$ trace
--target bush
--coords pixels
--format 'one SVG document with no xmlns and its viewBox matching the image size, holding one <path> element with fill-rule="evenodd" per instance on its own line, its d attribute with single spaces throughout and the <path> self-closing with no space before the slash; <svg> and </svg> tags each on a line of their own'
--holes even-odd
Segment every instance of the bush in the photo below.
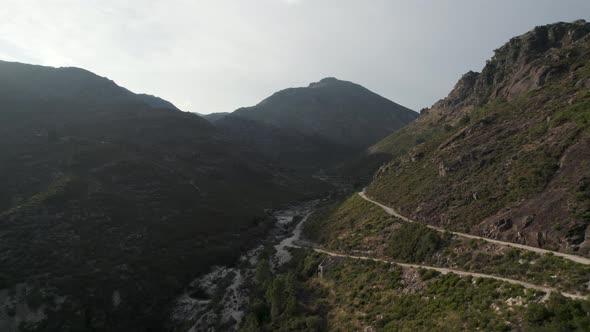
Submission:
<svg viewBox="0 0 590 332">
<path fill-rule="evenodd" d="M 422 280 L 424 281 L 437 277 L 441 273 L 435 270 L 421 269 L 418 270 Z"/>
<path fill-rule="evenodd" d="M 430 258 L 433 254 L 441 249 L 447 244 L 446 240 L 442 238 L 438 232 L 430 229 L 423 225 L 412 223 L 404 223 L 393 235 L 389 242 L 387 253 L 393 258 L 409 262 L 422 262 Z"/>
<path fill-rule="evenodd" d="M 307 327 L 309 331 L 321 331 L 323 330 L 324 322 L 322 318 L 318 316 L 310 316 L 306 318 L 306 327 Z"/>
<path fill-rule="evenodd" d="M 29 308 L 33 310 L 36 310 L 40 308 L 43 303 L 43 295 L 40 290 L 39 288 L 35 287 L 29 292 L 28 293 L 26 297 L 26 302 Z"/>
<path fill-rule="evenodd" d="M 531 331 L 537 331 L 541 330 L 545 331 L 590 331 L 590 301 L 584 300 L 569 300 L 560 295 L 552 295 L 547 303 L 543 304 L 536 303 L 530 304 L 525 314 L 525 317 L 528 323 L 528 329 Z"/>
</svg>

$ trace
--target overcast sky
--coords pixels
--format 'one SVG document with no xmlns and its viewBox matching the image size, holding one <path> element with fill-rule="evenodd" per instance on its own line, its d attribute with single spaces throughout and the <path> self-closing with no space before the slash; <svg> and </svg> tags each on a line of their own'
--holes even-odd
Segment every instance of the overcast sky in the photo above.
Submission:
<svg viewBox="0 0 590 332">
<path fill-rule="evenodd" d="M 53 66 L 78 66 L 107 77 L 132 91 L 154 94 L 169 100 L 185 111 L 205 113 L 231 111 L 241 106 L 253 105 L 274 92 L 287 87 L 303 86 L 328 76 L 356 82 L 396 102 L 416 110 L 430 105 L 447 94 L 459 77 L 469 70 L 480 70 L 493 51 L 513 36 L 524 33 L 537 25 L 580 19 L 590 20 L 590 0 L 491 0 L 487 1 L 469 0 L 405 0 L 212 0 L 208 1 L 170 0 L 3 0 L 0 12 L 0 59 Z"/>
</svg>

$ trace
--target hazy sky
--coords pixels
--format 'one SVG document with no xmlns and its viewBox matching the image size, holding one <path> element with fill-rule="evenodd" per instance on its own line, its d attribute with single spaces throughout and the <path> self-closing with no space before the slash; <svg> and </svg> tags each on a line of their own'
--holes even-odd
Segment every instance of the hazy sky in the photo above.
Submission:
<svg viewBox="0 0 590 332">
<path fill-rule="evenodd" d="M 2 0 L 0 12 L 0 59 L 45 65 L 82 67 L 109 78 L 133 91 L 154 94 L 171 101 L 183 110 L 204 113 L 227 111 L 255 104 L 275 91 L 291 86 L 303 86 L 327 76 L 354 81 L 392 100 L 416 110 L 430 105 L 447 94 L 459 77 L 468 70 L 480 70 L 494 50 L 513 36 L 524 33 L 537 25 L 582 18 L 590 21 L 590 0 L 491 0 L 487 1 L 463 0 L 398 1 L 394 0 L 193 0 Z"/>
</svg>

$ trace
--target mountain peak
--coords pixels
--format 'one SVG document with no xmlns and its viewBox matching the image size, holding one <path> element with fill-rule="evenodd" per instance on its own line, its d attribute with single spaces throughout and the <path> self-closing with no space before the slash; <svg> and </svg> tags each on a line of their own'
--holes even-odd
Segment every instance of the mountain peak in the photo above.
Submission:
<svg viewBox="0 0 590 332">
<path fill-rule="evenodd" d="M 317 82 L 310 83 L 308 87 L 311 88 L 319 88 L 331 86 L 354 85 L 357 85 L 353 83 L 348 81 L 340 80 L 334 77 L 326 77 Z"/>
<path fill-rule="evenodd" d="M 590 34 L 590 24 L 583 20 L 578 20 L 570 23 L 566 22 L 560 22 L 536 27 L 532 30 L 520 36 L 514 37 L 507 43 L 495 51 L 495 55 L 493 60 L 497 58 L 503 58 L 508 54 L 513 57 L 522 57 L 528 59 L 533 58 L 547 51 L 552 48 L 561 48 L 569 46 Z"/>
<path fill-rule="evenodd" d="M 417 116 L 415 112 L 374 93 L 358 84 L 352 82 L 339 80 L 333 77 L 327 77 L 306 87 L 290 88 L 279 91 L 268 97 L 255 106 L 236 110 L 234 114 L 281 128 L 287 128 L 299 131 L 308 135 L 318 135 L 335 143 L 357 148 L 365 148 L 408 123 L 414 120 Z"/>
<path fill-rule="evenodd" d="M 510 100 L 525 93 L 539 88 L 556 77 L 570 71 L 571 64 L 576 63 L 575 58 L 583 58 L 583 52 L 574 51 L 575 48 L 590 41 L 590 24 L 583 20 L 578 20 L 571 23 L 562 22 L 536 27 L 530 31 L 511 39 L 506 43 L 494 51 L 494 55 L 486 64 L 480 73 L 471 71 L 462 76 L 449 95 L 435 104 L 433 108 L 445 109 L 460 116 L 462 112 L 455 112 L 465 107 L 477 105 L 491 98 L 498 98 Z"/>
<path fill-rule="evenodd" d="M 331 83 L 344 82 L 334 77 L 325 77 L 318 82 L 321 83 Z"/>
</svg>

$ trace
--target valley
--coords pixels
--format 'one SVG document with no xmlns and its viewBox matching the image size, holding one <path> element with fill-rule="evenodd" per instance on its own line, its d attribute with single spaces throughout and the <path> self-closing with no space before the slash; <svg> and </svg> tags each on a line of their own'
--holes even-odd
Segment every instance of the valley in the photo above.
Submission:
<svg viewBox="0 0 590 332">
<path fill-rule="evenodd" d="M 275 224 L 266 238 L 258 245 L 241 256 L 235 266 L 214 266 L 210 272 L 192 281 L 184 294 L 177 298 L 175 307 L 172 312 L 172 330 L 181 331 L 237 330 L 240 325 L 248 307 L 250 296 L 249 287 L 254 280 L 257 265 L 260 259 L 270 259 L 271 263 L 270 268 L 275 271 L 292 259 L 290 251 L 300 239 L 304 222 L 309 217 L 321 200 L 312 200 L 295 205 L 273 212 Z M 272 247 L 274 252 L 270 258 L 265 253 L 266 247 Z"/>
<path fill-rule="evenodd" d="M 356 168 L 359 163 L 372 167 L 375 160 L 385 160 L 361 193 L 351 192 L 323 204 L 302 223 L 304 238 L 291 246 L 294 261 L 271 274 L 257 275 L 252 289 L 253 299 L 240 331 L 303 330 L 310 331 L 341 330 L 387 331 L 391 330 L 582 331 L 589 329 L 590 263 L 587 248 L 588 233 L 586 179 L 587 120 L 589 23 L 579 21 L 539 27 L 512 40 L 497 50 L 482 72 L 465 74 L 447 97 L 422 112 L 418 119 L 369 148 L 369 152 L 345 167 Z M 261 268 L 271 263 L 259 260 Z"/>
<path fill-rule="evenodd" d="M 220 55 L 216 56 L 259 87 L 234 88 L 236 95 L 258 96 L 252 106 L 184 112 L 191 102 L 174 103 L 150 94 L 133 92 L 108 78 L 78 67 L 52 67 L 0 60 L 0 304 L 0 331 L 17 332 L 148 331 L 192 332 L 341 331 L 590 331 L 590 23 L 580 20 L 539 26 L 509 39 L 492 53 L 480 72 L 467 71 L 446 96 L 418 113 L 357 83 L 329 76 L 294 86 L 267 86 L 252 64 L 240 65 Z M 428 70 L 430 82 L 442 80 L 444 69 L 408 68 L 413 77 L 390 77 L 402 96 L 415 81 L 413 74 Z M 289 82 L 301 82 L 301 74 L 329 72 L 330 65 L 293 74 Z M 258 38 L 232 43 L 221 42 L 214 49 L 222 53 Z M 273 69 L 282 72 L 285 53 L 273 54 Z M 205 78 L 185 77 L 182 87 L 187 90 Z M 167 76 L 148 67 L 146 75 L 159 79 Z M 362 82 L 377 82 L 387 75 L 384 71 Z M 197 56 L 194 64 L 208 68 L 208 62 Z M 204 91 L 190 91 L 190 96 L 204 97 Z M 222 74 L 207 84 L 226 81 Z M 383 69 L 395 64 L 389 58 Z"/>
</svg>

